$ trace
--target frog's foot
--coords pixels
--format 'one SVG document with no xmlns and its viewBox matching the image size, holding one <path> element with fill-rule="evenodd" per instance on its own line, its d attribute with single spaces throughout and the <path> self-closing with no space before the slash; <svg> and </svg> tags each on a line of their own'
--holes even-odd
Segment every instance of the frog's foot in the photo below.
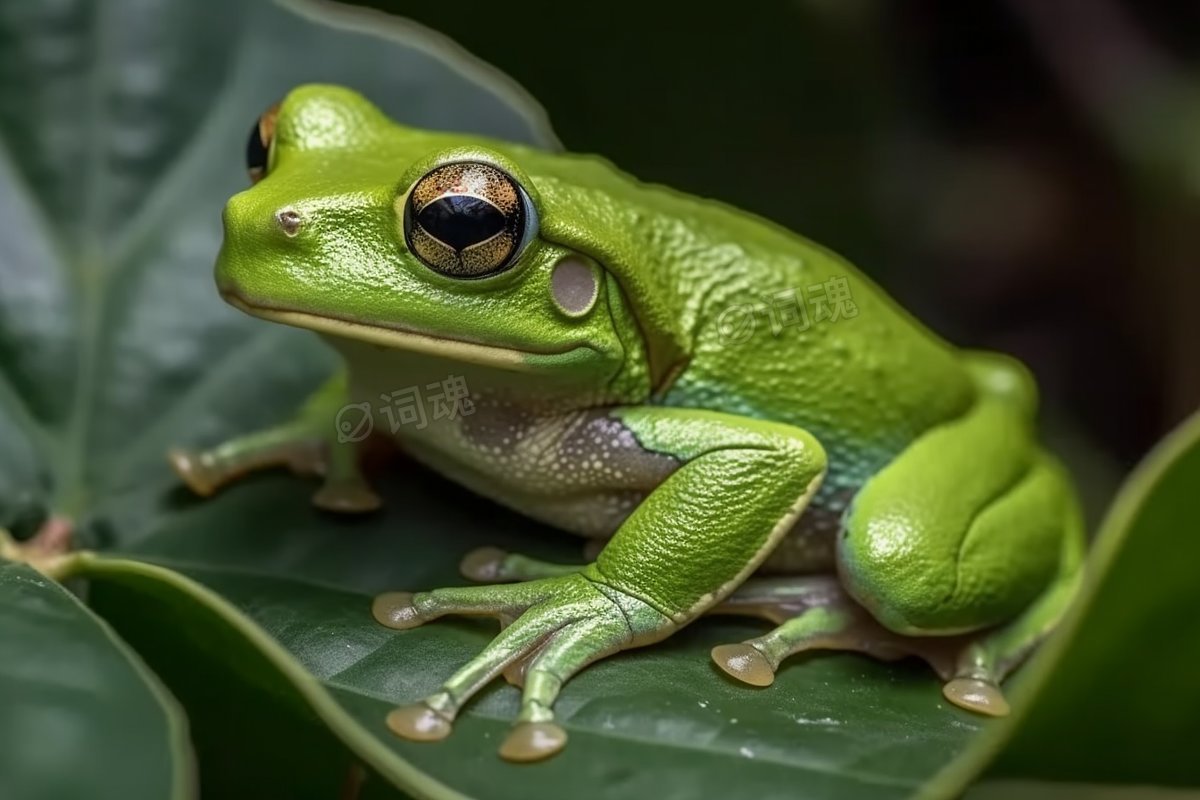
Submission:
<svg viewBox="0 0 1200 800">
<path fill-rule="evenodd" d="M 943 695 L 950 702 L 964 709 L 988 716 L 1006 716 L 1009 712 L 1009 706 L 999 686 L 1000 675 L 971 661 L 964 655 L 973 651 L 973 645 L 964 643 L 964 637 L 909 637 L 889 631 L 860 609 L 834 605 L 808 607 L 767 634 L 741 643 L 716 646 L 712 651 L 712 659 L 726 674 L 748 685 L 763 687 L 771 685 L 782 662 L 791 655 L 813 649 L 857 651 L 888 662 L 912 655 L 923 659 L 944 679 Z"/>
<path fill-rule="evenodd" d="M 335 479 L 328 476 L 322 486 L 312 497 L 312 501 L 315 506 L 324 510 L 339 513 L 358 514 L 371 512 L 381 508 L 382 500 L 363 479 L 357 476 L 351 478 Z"/>
<path fill-rule="evenodd" d="M 58 579 L 62 576 L 74 543 L 74 525 L 67 517 L 52 516 L 42 526 L 35 535 L 23 542 L 18 542 L 6 531 L 0 528 L 0 559 L 28 564 L 42 573 L 52 578 Z"/>
<path fill-rule="evenodd" d="M 953 704 L 970 711 L 984 715 L 1000 717 L 1009 715 L 1010 707 L 995 678 L 988 674 L 974 676 L 968 675 L 953 678 L 943 685 L 943 696 Z"/>
<path fill-rule="evenodd" d="M 524 663 L 521 708 L 511 732 L 499 749 L 505 760 L 524 762 L 545 759 L 562 749 L 568 739 L 565 730 L 556 723 L 552 707 L 564 683 L 590 663 L 630 646 L 656 641 L 675 630 L 671 620 L 647 604 L 579 573 L 514 584 L 444 589 L 418 593 L 394 592 L 381 595 L 374 601 L 373 614 L 380 623 L 398 630 L 412 628 L 448 614 L 487 615 L 498 618 L 504 627 L 489 645 L 443 684 L 439 690 L 416 704 L 401 707 L 390 713 L 386 722 L 395 733 L 414 742 L 444 739 L 465 702 L 503 672 Z"/>
<path fill-rule="evenodd" d="M 1010 708 L 999 686 L 1005 672 L 995 667 L 996 633 L 950 636 L 911 637 L 890 631 L 849 598 L 836 578 L 829 576 L 811 576 L 799 578 L 766 578 L 750 580 L 709 613 L 754 616 L 782 624 L 765 635 L 741 643 L 716 646 L 712 651 L 712 659 L 726 674 L 748 685 L 763 687 L 771 685 L 782 662 L 793 654 L 816 649 L 857 651 L 888 662 L 913 655 L 925 660 L 943 680 L 943 696 L 958 707 L 989 716 L 1005 716 Z M 1025 643 L 1018 633 L 1008 637 Z M 1000 666 L 1009 667 L 1015 660 L 1011 659 Z"/>
<path fill-rule="evenodd" d="M 880 624 L 846 594 L 836 579 L 830 576 L 812 576 L 799 578 L 749 580 L 729 598 L 710 613 L 734 614 L 761 617 L 781 624 L 765 635 L 739 643 L 716 646 L 711 653 L 714 663 L 730 676 L 752 686 L 765 687 L 773 683 L 778 668 L 787 657 L 805 651 L 818 649 L 857 651 L 887 662 L 913 655 L 924 659 L 944 678 L 954 674 L 957 655 L 963 647 L 962 637 L 909 637 L 892 632 Z"/>
</svg>

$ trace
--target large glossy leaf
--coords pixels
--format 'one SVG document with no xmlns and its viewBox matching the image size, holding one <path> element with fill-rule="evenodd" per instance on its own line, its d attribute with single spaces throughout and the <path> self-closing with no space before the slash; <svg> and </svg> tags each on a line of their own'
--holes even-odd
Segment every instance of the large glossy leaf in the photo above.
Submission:
<svg viewBox="0 0 1200 800">
<path fill-rule="evenodd" d="M 264 326 L 228 308 L 213 295 L 212 266 L 220 240 L 220 212 L 226 198 L 248 185 L 242 158 L 250 124 L 293 85 L 317 81 L 351 84 L 401 120 L 420 126 L 482 131 L 496 136 L 544 142 L 552 138 L 538 109 L 507 81 L 436 36 L 414 34 L 369 12 L 308 0 L 281 5 L 224 0 L 200 4 L 171 0 L 111 0 L 56 4 L 2 0 L 0 9 L 0 277 L 0 500 L 6 508 L 39 503 L 83 522 L 102 519 L 121 540 L 138 538 L 158 511 L 171 478 L 161 466 L 168 442 L 212 441 L 233 429 L 267 424 L 296 402 L 331 365 L 330 354 L 310 335 L 276 326 Z"/>
<path fill-rule="evenodd" d="M 0 561 L 0 797 L 22 800 L 86 797 L 98 800 L 179 799 L 192 796 L 194 780 L 184 718 L 175 701 L 134 654 L 107 626 L 65 589 L 25 565 Z"/>
<path fill-rule="evenodd" d="M 808 797 L 906 797 L 966 744 L 980 722 L 943 702 L 936 683 L 919 664 L 887 666 L 852 656 L 817 657 L 793 664 L 767 692 L 734 685 L 712 668 L 707 653 L 713 644 L 745 638 L 754 627 L 726 621 L 705 621 L 659 647 L 617 656 L 586 671 L 565 690 L 558 709 L 573 741 L 564 754 L 540 766 L 512 766 L 494 753 L 517 709 L 517 691 L 500 682 L 472 706 L 447 742 L 426 746 L 395 739 L 382 724 L 392 705 L 423 696 L 485 644 L 492 626 L 450 621 L 399 634 L 375 626 L 368 613 L 371 593 L 386 588 L 461 584 L 455 565 L 466 548 L 491 543 L 557 558 L 578 558 L 577 545 L 405 464 L 385 475 L 389 511 L 372 520 L 339 523 L 307 508 L 307 487 L 285 477 L 259 479 L 180 513 L 138 546 L 138 557 L 167 566 L 223 596 L 232 608 L 188 584 L 149 580 L 130 565 L 93 563 L 87 572 L 107 579 L 96 588 L 101 608 L 121 631 L 147 626 L 146 611 L 168 603 L 112 598 L 132 591 L 147 599 L 162 593 L 191 595 L 203 607 L 186 614 L 187 602 L 172 598 L 175 620 L 156 625 L 158 641 L 194 635 L 190 614 L 228 617 L 240 610 L 291 653 L 277 651 L 261 686 L 288 683 L 375 769 L 420 795 L 443 796 L 441 791 L 412 786 L 398 755 L 449 787 L 474 797 L 557 798 L 591 789 L 598 796 L 698 797 L 711 794 L 792 797 L 799 785 Z"/>
</svg>

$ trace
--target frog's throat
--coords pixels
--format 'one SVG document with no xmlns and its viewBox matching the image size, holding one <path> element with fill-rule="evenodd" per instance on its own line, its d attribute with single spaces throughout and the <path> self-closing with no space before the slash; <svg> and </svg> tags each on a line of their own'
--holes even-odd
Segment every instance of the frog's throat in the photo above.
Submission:
<svg viewBox="0 0 1200 800">
<path fill-rule="evenodd" d="M 580 344 L 553 351 L 537 351 L 509 348 L 435 336 L 397 328 L 388 328 L 303 312 L 254 305 L 233 292 L 222 292 L 223 299 L 236 308 L 253 316 L 339 338 L 355 340 L 385 347 L 447 358 L 457 362 L 496 367 L 516 371 L 534 372 L 547 360 L 554 361 L 592 348 Z"/>
</svg>

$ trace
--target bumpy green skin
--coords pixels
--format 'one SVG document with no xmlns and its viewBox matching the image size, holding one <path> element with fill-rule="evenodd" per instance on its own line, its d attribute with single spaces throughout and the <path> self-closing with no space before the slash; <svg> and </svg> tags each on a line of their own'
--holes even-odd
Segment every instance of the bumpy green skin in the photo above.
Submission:
<svg viewBox="0 0 1200 800">
<path fill-rule="evenodd" d="M 992 683 L 1054 622 L 1074 583 L 1081 542 L 1076 503 L 1066 478 L 1032 438 L 1036 391 L 1022 367 L 1000 356 L 959 352 L 928 331 L 844 260 L 799 236 L 726 206 L 635 181 L 602 160 L 396 125 L 358 94 L 332 86 L 303 86 L 282 103 L 265 180 L 230 200 L 216 280 L 225 298 L 252 314 L 317 330 L 347 357 L 349 401 L 375 406 L 392 391 L 464 376 L 475 414 L 394 429 L 402 448 L 455 480 L 528 514 L 609 544 L 577 573 L 549 565 L 530 583 L 398 595 L 376 607 L 378 617 L 405 628 L 447 613 L 495 613 L 510 624 L 487 651 L 447 682 L 445 690 L 392 720 L 399 732 L 422 739 L 444 735 L 463 701 L 502 669 L 525 665 L 525 704 L 506 757 L 535 758 L 555 750 L 530 742 L 563 741 L 549 709 L 563 681 L 598 657 L 663 638 L 721 602 L 754 572 L 837 574 L 845 593 L 891 634 L 940 636 L 1011 623 L 965 650 L 959 675 Z M 400 222 L 408 187 L 437 164 L 486 160 L 521 182 L 537 209 L 541 228 L 513 268 L 480 280 L 461 280 L 435 273 L 407 250 Z M 568 314 L 555 295 L 550 275 L 564 259 L 581 259 L 594 276 L 597 300 L 582 314 Z M 849 295 L 836 320 L 815 318 L 805 299 L 839 288 Z M 785 315 L 793 289 L 810 315 L 806 323 L 770 328 L 769 309 Z M 843 623 L 795 624 L 797 650 L 819 628 Z M 730 325 L 754 315 L 753 335 L 730 337 Z M 276 217 L 284 209 L 299 216 L 299 230 L 284 232 Z M 389 429 L 382 410 L 374 408 L 375 430 Z M 845 620 L 848 614 L 822 612 L 821 620 Z"/>
</svg>

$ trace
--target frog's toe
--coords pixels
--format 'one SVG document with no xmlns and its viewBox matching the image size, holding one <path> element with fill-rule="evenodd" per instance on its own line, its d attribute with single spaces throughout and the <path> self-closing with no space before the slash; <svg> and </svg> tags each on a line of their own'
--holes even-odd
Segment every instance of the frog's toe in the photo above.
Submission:
<svg viewBox="0 0 1200 800">
<path fill-rule="evenodd" d="M 943 696 L 952 703 L 962 708 L 984 715 L 998 717 L 1007 716 L 1010 712 L 1010 707 L 999 686 L 993 681 L 976 677 L 955 677 L 943 686 Z"/>
<path fill-rule="evenodd" d="M 731 677 L 749 685 L 763 687 L 771 685 L 775 677 L 775 665 L 759 650 L 748 643 L 719 645 L 712 649 L 711 656 L 715 664 Z"/>
<path fill-rule="evenodd" d="M 553 591 L 551 583 L 535 581 L 523 584 L 449 588 L 417 593 L 402 591 L 387 592 L 377 596 L 372 603 L 372 614 L 379 623 L 396 630 L 406 630 L 445 615 L 480 615 L 497 617 L 505 626 L 532 605 L 544 599 L 547 591 Z"/>
<path fill-rule="evenodd" d="M 399 707 L 388 714 L 386 721 L 387 727 L 400 737 L 414 741 L 438 741 L 448 736 L 452 729 L 452 722 L 424 703 L 418 703 Z"/>
<path fill-rule="evenodd" d="M 191 491 L 201 497 L 208 497 L 214 494 L 221 482 L 217 474 L 215 462 L 209 454 L 181 448 L 173 448 L 166 453 L 168 461 L 173 470 Z"/>
<path fill-rule="evenodd" d="M 488 546 L 469 551 L 459 564 L 460 573 L 469 580 L 486 583 L 504 583 L 530 581 L 573 574 L 581 569 L 582 565 L 557 564 Z"/>
<path fill-rule="evenodd" d="M 378 595 L 374 600 L 372 606 L 372 614 L 376 621 L 385 626 L 398 630 L 405 630 L 417 627 L 425 621 L 415 605 L 413 592 L 388 592 Z"/>
<path fill-rule="evenodd" d="M 383 505 L 379 495 L 363 482 L 359 480 L 337 481 L 326 482 L 312 497 L 313 505 L 323 510 L 339 513 L 361 514 L 377 510 Z"/>
<path fill-rule="evenodd" d="M 534 762 L 550 757 L 564 748 L 568 738 L 565 729 L 553 722 L 521 722 L 514 727 L 499 749 L 500 756 L 506 760 L 514 762 Z"/>
<path fill-rule="evenodd" d="M 504 580 L 504 563 L 509 554 L 505 551 L 496 547 L 485 546 L 469 551 L 461 561 L 459 567 L 460 573 L 469 580 L 485 583 L 490 582 L 499 582 Z"/>
</svg>

